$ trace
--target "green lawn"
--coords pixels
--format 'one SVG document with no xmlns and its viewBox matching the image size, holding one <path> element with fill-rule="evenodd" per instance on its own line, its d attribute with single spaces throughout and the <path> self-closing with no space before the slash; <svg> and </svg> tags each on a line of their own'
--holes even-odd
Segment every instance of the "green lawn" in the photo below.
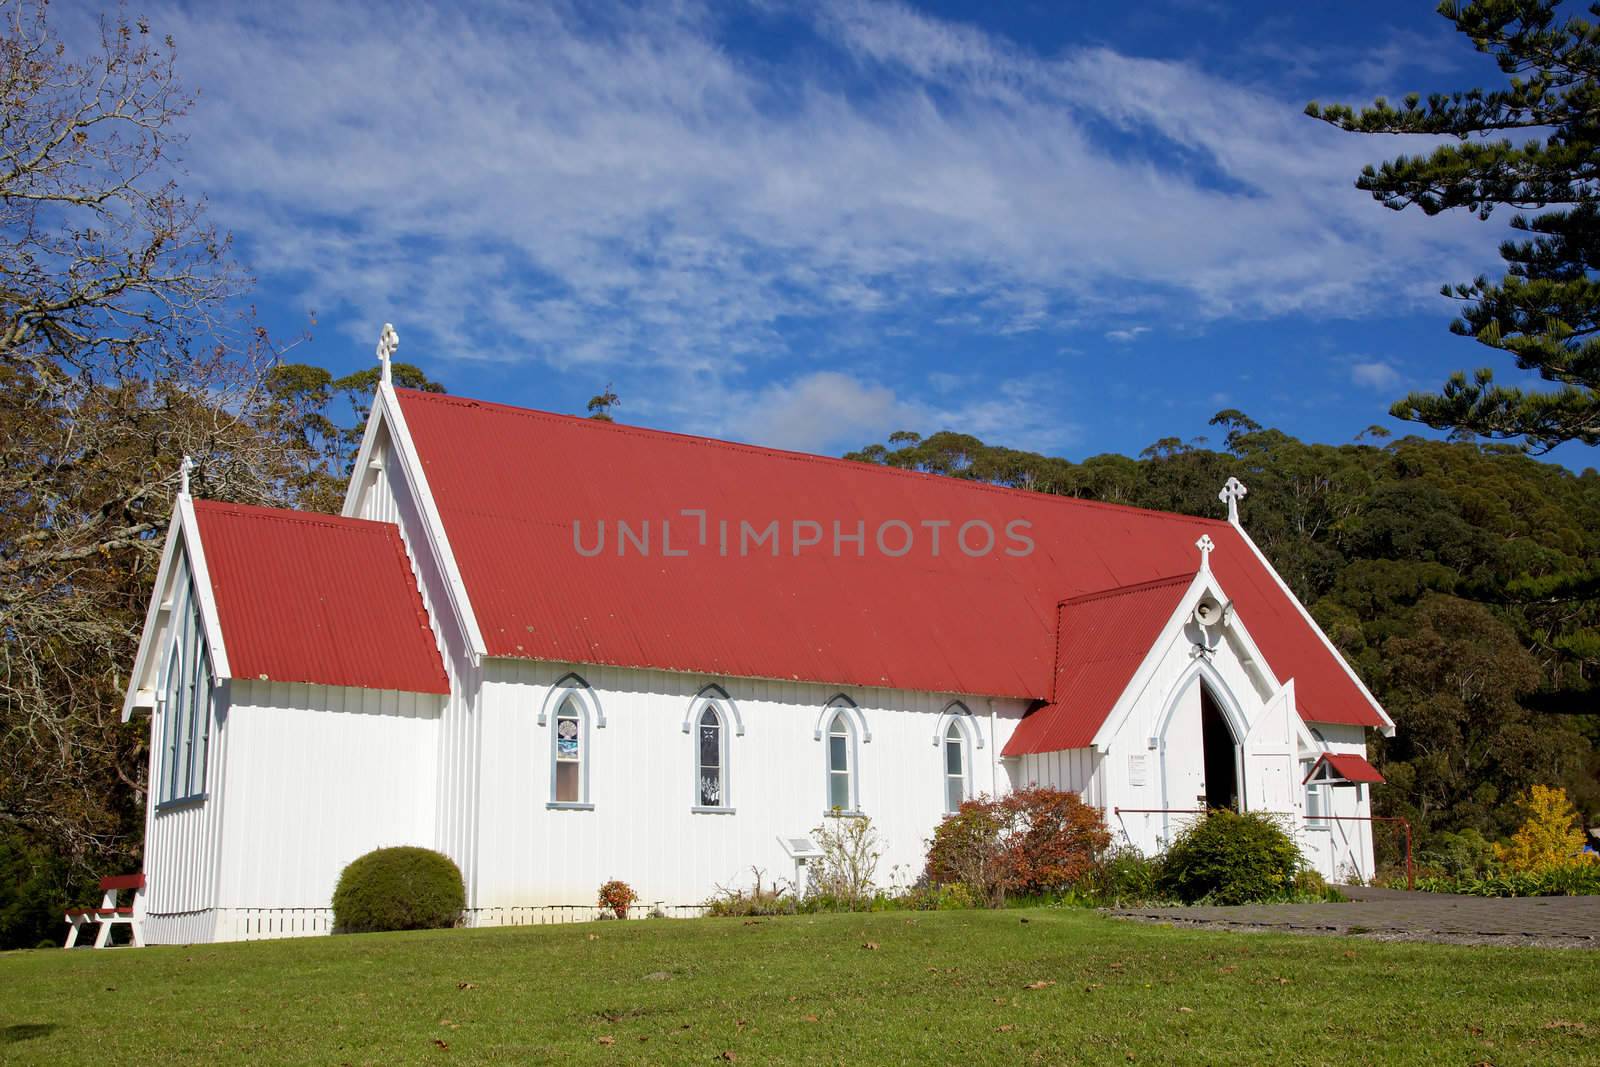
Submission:
<svg viewBox="0 0 1600 1067">
<path fill-rule="evenodd" d="M 228 945 L 99 952 L 38 951 L 0 955 L 0 1063 L 191 1063 L 710 1062 L 1263 1063 L 1563 1064 L 1600 1061 L 1600 953 L 1377 943 L 1356 939 L 1211 933 L 1121 922 L 1078 910 L 803 916 L 761 920 L 672 920 L 343 937 Z"/>
</svg>

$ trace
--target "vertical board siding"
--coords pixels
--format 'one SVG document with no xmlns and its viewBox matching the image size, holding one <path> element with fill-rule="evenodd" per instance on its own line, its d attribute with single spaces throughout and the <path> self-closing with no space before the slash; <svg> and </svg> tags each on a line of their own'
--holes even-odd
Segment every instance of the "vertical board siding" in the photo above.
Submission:
<svg viewBox="0 0 1600 1067">
<path fill-rule="evenodd" d="M 161 780 L 170 772 L 164 734 L 173 710 L 160 700 L 150 716 L 150 753 L 143 869 L 148 883 L 143 903 L 149 943 L 209 941 L 217 890 L 221 795 L 226 777 L 228 683 L 215 685 L 206 725 L 209 735 L 205 773 L 199 796 L 179 804 L 160 805 Z M 181 545 L 172 571 L 171 606 L 154 647 L 160 689 L 165 691 L 165 673 L 174 641 L 183 641 L 193 618 L 192 571 Z"/>
<path fill-rule="evenodd" d="M 439 718 L 435 752 L 439 771 L 429 785 L 418 783 L 419 792 L 431 789 L 435 813 L 433 846 L 456 861 L 465 879 L 469 907 L 475 906 L 477 891 L 477 784 L 479 755 L 479 716 L 474 714 L 483 670 L 472 662 L 462 630 L 454 616 L 442 560 L 429 537 L 420 502 L 419 488 L 410 483 L 386 425 L 374 443 L 373 456 L 381 467 L 366 476 L 371 480 L 356 506 L 361 517 L 397 524 L 444 660 L 451 690 Z"/>
<path fill-rule="evenodd" d="M 766 883 L 794 880 L 796 870 L 777 837 L 806 835 L 825 820 L 825 742 L 814 737 L 824 706 L 840 689 L 804 683 L 716 678 L 600 666 L 578 668 L 603 708 L 606 725 L 588 724 L 589 800 L 594 810 L 549 809 L 551 721 L 538 725 L 538 714 L 548 691 L 568 666 L 491 659 L 483 687 L 478 922 L 491 923 L 538 905 L 588 905 L 602 882 L 615 877 L 629 882 L 646 902 L 701 903 L 720 886 L 748 886 L 759 868 Z M 944 812 L 943 749 L 934 742 L 948 695 L 851 689 L 872 739 L 857 738 L 859 802 L 881 839 L 878 883 L 908 885 L 921 873 L 926 841 Z M 728 690 L 745 728 L 741 737 L 730 722 L 726 752 L 730 814 L 695 813 L 694 731 L 682 729 L 695 695 L 711 681 Z M 1009 770 L 995 758 L 1022 714 L 1023 701 L 996 701 L 996 737 L 991 737 L 987 705 L 976 700 L 972 727 L 985 747 L 969 746 L 971 792 L 1009 788 Z"/>
<path fill-rule="evenodd" d="M 230 787 L 224 808 L 226 850 L 223 857 L 223 888 L 217 904 L 226 912 L 292 909 L 316 911 L 328 909 L 337 877 L 345 865 L 373 848 L 400 845 L 431 846 L 435 838 L 435 805 L 427 784 L 437 779 L 436 741 L 442 698 L 416 694 L 300 684 L 236 681 L 230 717 Z"/>
</svg>

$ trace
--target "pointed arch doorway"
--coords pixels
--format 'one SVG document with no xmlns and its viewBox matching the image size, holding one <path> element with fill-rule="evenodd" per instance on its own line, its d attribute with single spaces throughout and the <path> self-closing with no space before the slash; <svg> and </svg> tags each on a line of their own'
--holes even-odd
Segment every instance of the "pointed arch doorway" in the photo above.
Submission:
<svg viewBox="0 0 1600 1067">
<path fill-rule="evenodd" d="M 1209 687 L 1203 681 L 1199 683 L 1200 695 L 1201 733 L 1204 775 L 1203 784 L 1204 808 L 1240 810 L 1240 790 L 1239 746 L 1227 717 Z"/>
<path fill-rule="evenodd" d="M 1219 808 L 1243 811 L 1247 805 L 1244 787 L 1241 738 L 1247 729 L 1243 713 L 1220 674 L 1206 661 L 1196 662 L 1174 687 L 1151 740 L 1158 750 L 1161 769 L 1163 840 L 1193 821 L 1182 812 Z"/>
</svg>

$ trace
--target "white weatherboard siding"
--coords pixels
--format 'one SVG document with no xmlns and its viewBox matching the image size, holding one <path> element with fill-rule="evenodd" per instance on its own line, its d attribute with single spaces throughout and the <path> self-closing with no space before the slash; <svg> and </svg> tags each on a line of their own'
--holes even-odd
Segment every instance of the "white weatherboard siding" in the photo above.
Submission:
<svg viewBox="0 0 1600 1067">
<path fill-rule="evenodd" d="M 1099 773 L 1102 755 L 1092 749 L 1085 748 L 1030 754 L 1006 761 L 1015 766 L 1013 777 L 1017 786 L 1038 785 L 1078 793 L 1085 802 L 1097 806 L 1104 806 L 1103 791 L 1103 775 Z"/>
<path fill-rule="evenodd" d="M 345 864 L 375 848 L 398 845 L 431 846 L 435 839 L 435 798 L 426 784 L 435 781 L 441 697 L 389 691 L 235 680 L 228 715 L 227 791 L 219 808 L 223 827 L 218 900 L 218 937 L 225 938 L 325 932 L 334 887 Z"/>
<path fill-rule="evenodd" d="M 213 798 L 221 795 L 226 774 L 228 682 L 217 685 L 205 710 L 207 738 L 204 778 L 193 797 L 160 804 L 161 784 L 170 772 L 167 731 L 175 710 L 158 698 L 150 716 L 150 750 L 144 861 L 145 872 L 161 871 L 161 878 L 150 877 L 141 905 L 146 917 L 144 935 L 149 943 L 207 941 L 213 938 L 221 825 Z M 194 626 L 193 584 L 185 547 L 177 548 L 166 589 L 158 591 L 164 605 L 152 646 L 152 662 L 159 665 L 155 681 L 159 691 L 166 691 L 166 674 L 175 642 L 185 641 L 185 625 Z"/>
<path fill-rule="evenodd" d="M 463 625 L 453 616 L 443 561 L 422 517 L 420 477 L 408 467 L 403 451 L 398 448 L 387 424 L 376 419 L 368 467 L 355 475 L 363 481 L 347 513 L 371 520 L 397 524 L 449 677 L 450 695 L 443 704 L 436 743 L 439 773 L 431 785 L 436 794 L 437 818 L 433 846 L 456 861 L 466 882 L 468 908 L 476 907 L 478 820 L 477 805 L 481 718 L 475 712 L 483 669 L 472 662 Z"/>
<path fill-rule="evenodd" d="M 749 886 L 752 866 L 764 869 L 766 879 L 794 880 L 795 868 L 776 836 L 805 835 L 824 820 L 827 803 L 824 741 L 815 737 L 825 705 L 841 690 L 813 684 L 723 679 L 623 668 L 578 668 L 600 703 L 606 726 L 589 723 L 589 810 L 549 809 L 552 717 L 540 726 L 538 714 L 550 686 L 570 668 L 546 663 L 490 660 L 483 690 L 483 750 L 477 906 L 481 923 L 517 921 L 516 909 L 542 904 L 591 904 L 600 883 L 615 877 L 629 882 L 646 902 L 699 903 L 721 886 Z M 883 848 L 877 880 L 910 883 L 921 873 L 926 840 L 944 812 L 943 750 L 933 742 L 952 697 L 884 690 L 850 689 L 871 738 L 857 737 L 859 807 L 871 818 Z M 729 814 L 695 812 L 694 732 L 682 730 L 692 700 L 710 681 L 723 685 L 736 705 L 745 734 L 727 737 Z M 994 793 L 1010 789 L 1009 773 L 996 758 L 1024 708 L 1022 701 L 996 701 L 993 737 L 986 701 L 972 700 L 968 791 Z"/>
</svg>

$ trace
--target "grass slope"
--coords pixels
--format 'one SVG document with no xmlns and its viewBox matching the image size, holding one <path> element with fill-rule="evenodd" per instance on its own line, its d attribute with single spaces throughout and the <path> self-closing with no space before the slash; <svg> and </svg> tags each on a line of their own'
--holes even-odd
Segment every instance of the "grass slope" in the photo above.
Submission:
<svg viewBox="0 0 1600 1067">
<path fill-rule="evenodd" d="M 634 922 L 361 936 L 134 951 L 0 954 L 0 1061 L 19 1063 L 448 1063 L 452 1062 L 747 1063 L 1265 1063 L 1567 1064 L 1600 1059 L 1600 954 L 1380 943 L 1355 939 L 1226 934 L 1126 923 L 1071 909 Z"/>
</svg>

